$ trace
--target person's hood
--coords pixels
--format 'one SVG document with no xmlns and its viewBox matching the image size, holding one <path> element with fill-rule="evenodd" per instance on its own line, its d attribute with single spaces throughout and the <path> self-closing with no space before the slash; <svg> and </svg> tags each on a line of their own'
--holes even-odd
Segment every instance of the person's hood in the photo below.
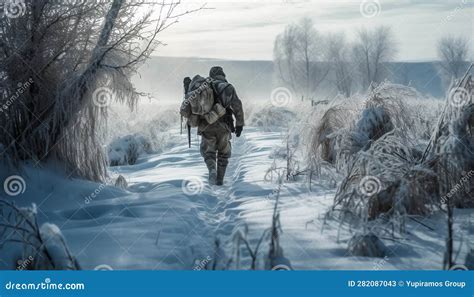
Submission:
<svg viewBox="0 0 474 297">
<path fill-rule="evenodd" d="M 226 76 L 224 72 L 222 67 L 218 66 L 215 66 L 210 69 L 209 75 L 212 79 L 217 80 L 226 81 Z"/>
</svg>

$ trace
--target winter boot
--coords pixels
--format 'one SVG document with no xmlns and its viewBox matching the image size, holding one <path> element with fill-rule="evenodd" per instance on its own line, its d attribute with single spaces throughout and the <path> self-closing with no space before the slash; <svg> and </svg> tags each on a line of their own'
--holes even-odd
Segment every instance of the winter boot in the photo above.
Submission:
<svg viewBox="0 0 474 297">
<path fill-rule="evenodd" d="M 217 168 L 217 172 L 216 185 L 218 186 L 222 186 L 224 182 L 224 180 L 226 169 L 227 166 L 219 165 Z"/>
<path fill-rule="evenodd" d="M 210 169 L 209 172 L 209 181 L 208 179 L 209 185 L 213 186 L 211 185 L 217 185 L 217 173 L 215 169 Z"/>
<path fill-rule="evenodd" d="M 211 160 L 206 160 L 206 164 L 209 172 L 209 176 L 208 179 L 209 185 L 215 185 L 216 183 L 217 174 L 216 167 L 216 162 Z"/>
</svg>

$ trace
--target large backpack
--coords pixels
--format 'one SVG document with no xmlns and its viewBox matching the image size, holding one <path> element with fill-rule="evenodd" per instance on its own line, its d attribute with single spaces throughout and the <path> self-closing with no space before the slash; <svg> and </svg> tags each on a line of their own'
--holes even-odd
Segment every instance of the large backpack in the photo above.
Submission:
<svg viewBox="0 0 474 297">
<path fill-rule="evenodd" d="M 190 84 L 188 93 L 187 93 L 185 98 L 189 103 L 191 107 L 191 113 L 197 115 L 204 115 L 210 112 L 214 104 L 214 92 L 212 84 L 212 80 L 209 78 L 204 78 L 197 74 L 192 80 Z"/>
<path fill-rule="evenodd" d="M 207 120 L 208 124 L 212 124 L 225 114 L 225 110 L 219 102 L 219 101 L 215 96 L 215 91 L 213 86 L 213 82 L 211 78 L 206 78 L 196 75 L 190 83 L 188 91 L 185 96 L 185 100 L 182 105 L 180 113 L 188 119 L 188 125 L 192 127 L 197 127 L 201 119 Z"/>
</svg>

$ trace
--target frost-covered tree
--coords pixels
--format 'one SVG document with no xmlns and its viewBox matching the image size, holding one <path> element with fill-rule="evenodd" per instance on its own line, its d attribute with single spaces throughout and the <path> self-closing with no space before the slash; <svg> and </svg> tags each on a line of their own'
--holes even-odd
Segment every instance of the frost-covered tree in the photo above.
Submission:
<svg viewBox="0 0 474 297">
<path fill-rule="evenodd" d="M 468 39 L 461 37 L 446 36 L 440 39 L 437 46 L 438 56 L 441 61 L 440 66 L 442 73 L 446 80 L 450 81 L 452 78 L 456 79 L 461 77 L 466 67 L 466 61 L 468 56 L 469 48 L 469 43 Z"/>
<path fill-rule="evenodd" d="M 357 37 L 355 42 L 353 51 L 355 64 L 357 63 L 362 82 L 362 87 L 366 89 L 373 83 L 380 83 L 384 79 L 386 74 L 383 63 L 391 60 L 397 52 L 397 48 L 395 40 L 390 27 L 385 26 L 381 26 L 371 30 L 363 28 L 357 32 Z"/>
<path fill-rule="evenodd" d="M 334 85 L 337 89 L 337 91 L 347 97 L 351 95 L 353 87 L 353 64 L 351 60 L 350 49 L 350 45 L 347 41 L 345 35 L 342 33 L 338 33 L 336 34 L 330 34 L 327 39 L 327 52 L 328 62 L 330 62 L 331 70 L 333 74 Z"/>
<path fill-rule="evenodd" d="M 180 2 L 172 0 L 167 2 L 113 0 L 109 1 L 78 1 L 28 0 L 12 2 L 0 0 L 0 6 L 18 5 L 1 9 L 10 13 L 0 18 L 0 128 L 0 142 L 7 149 L 3 154 L 16 161 L 32 159 L 38 162 L 52 158 L 59 160 L 73 174 L 98 181 L 106 175 L 106 167 L 99 137 L 110 101 L 119 101 L 133 107 L 139 95 L 130 81 L 131 75 L 161 42 L 156 39 L 159 33 L 177 21 L 178 17 L 186 13 L 174 13 Z"/>
<path fill-rule="evenodd" d="M 329 71 L 328 65 L 325 61 L 326 49 L 325 51 L 326 42 L 325 38 L 317 31 L 311 19 L 307 18 L 303 18 L 298 23 L 289 25 L 285 28 L 284 32 L 278 35 L 274 44 L 274 61 L 280 80 L 291 87 L 294 91 L 306 98 L 311 98 L 315 92 L 327 76 Z"/>
</svg>

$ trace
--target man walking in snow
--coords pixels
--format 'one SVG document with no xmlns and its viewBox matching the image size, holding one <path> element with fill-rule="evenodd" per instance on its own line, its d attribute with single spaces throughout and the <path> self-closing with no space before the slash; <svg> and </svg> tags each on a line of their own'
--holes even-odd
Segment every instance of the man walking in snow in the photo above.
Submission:
<svg viewBox="0 0 474 297">
<path fill-rule="evenodd" d="M 233 86 L 227 82 L 225 74 L 222 67 L 216 66 L 211 68 L 209 75 L 213 82 L 215 100 L 221 103 L 226 110 L 226 114 L 213 124 L 208 125 L 204 122 L 198 128 L 198 133 L 201 137 L 200 151 L 209 170 L 209 178 L 210 184 L 214 184 L 219 186 L 223 185 L 224 177 L 231 153 L 231 133 L 235 133 L 237 137 L 240 137 L 244 124 L 244 114 L 242 104 Z M 235 117 L 236 122 L 234 130 L 234 122 L 233 117 Z"/>
<path fill-rule="evenodd" d="M 225 110 L 225 114 L 211 124 L 202 117 L 198 117 L 198 135 L 201 135 L 200 152 L 209 171 L 209 184 L 222 186 L 224 182 L 224 178 L 231 154 L 231 134 L 234 133 L 238 138 L 241 135 L 244 124 L 244 114 L 241 100 L 239 99 L 233 86 L 227 82 L 225 74 L 222 67 L 216 66 L 211 68 L 209 75 L 212 88 L 214 95 L 214 104 L 220 104 Z M 182 113 L 185 109 L 190 107 L 185 105 L 181 107 Z M 194 87 L 192 82 L 188 91 Z M 234 116 L 235 118 L 235 128 L 234 125 Z M 185 111 L 184 114 L 189 113 Z"/>
</svg>

